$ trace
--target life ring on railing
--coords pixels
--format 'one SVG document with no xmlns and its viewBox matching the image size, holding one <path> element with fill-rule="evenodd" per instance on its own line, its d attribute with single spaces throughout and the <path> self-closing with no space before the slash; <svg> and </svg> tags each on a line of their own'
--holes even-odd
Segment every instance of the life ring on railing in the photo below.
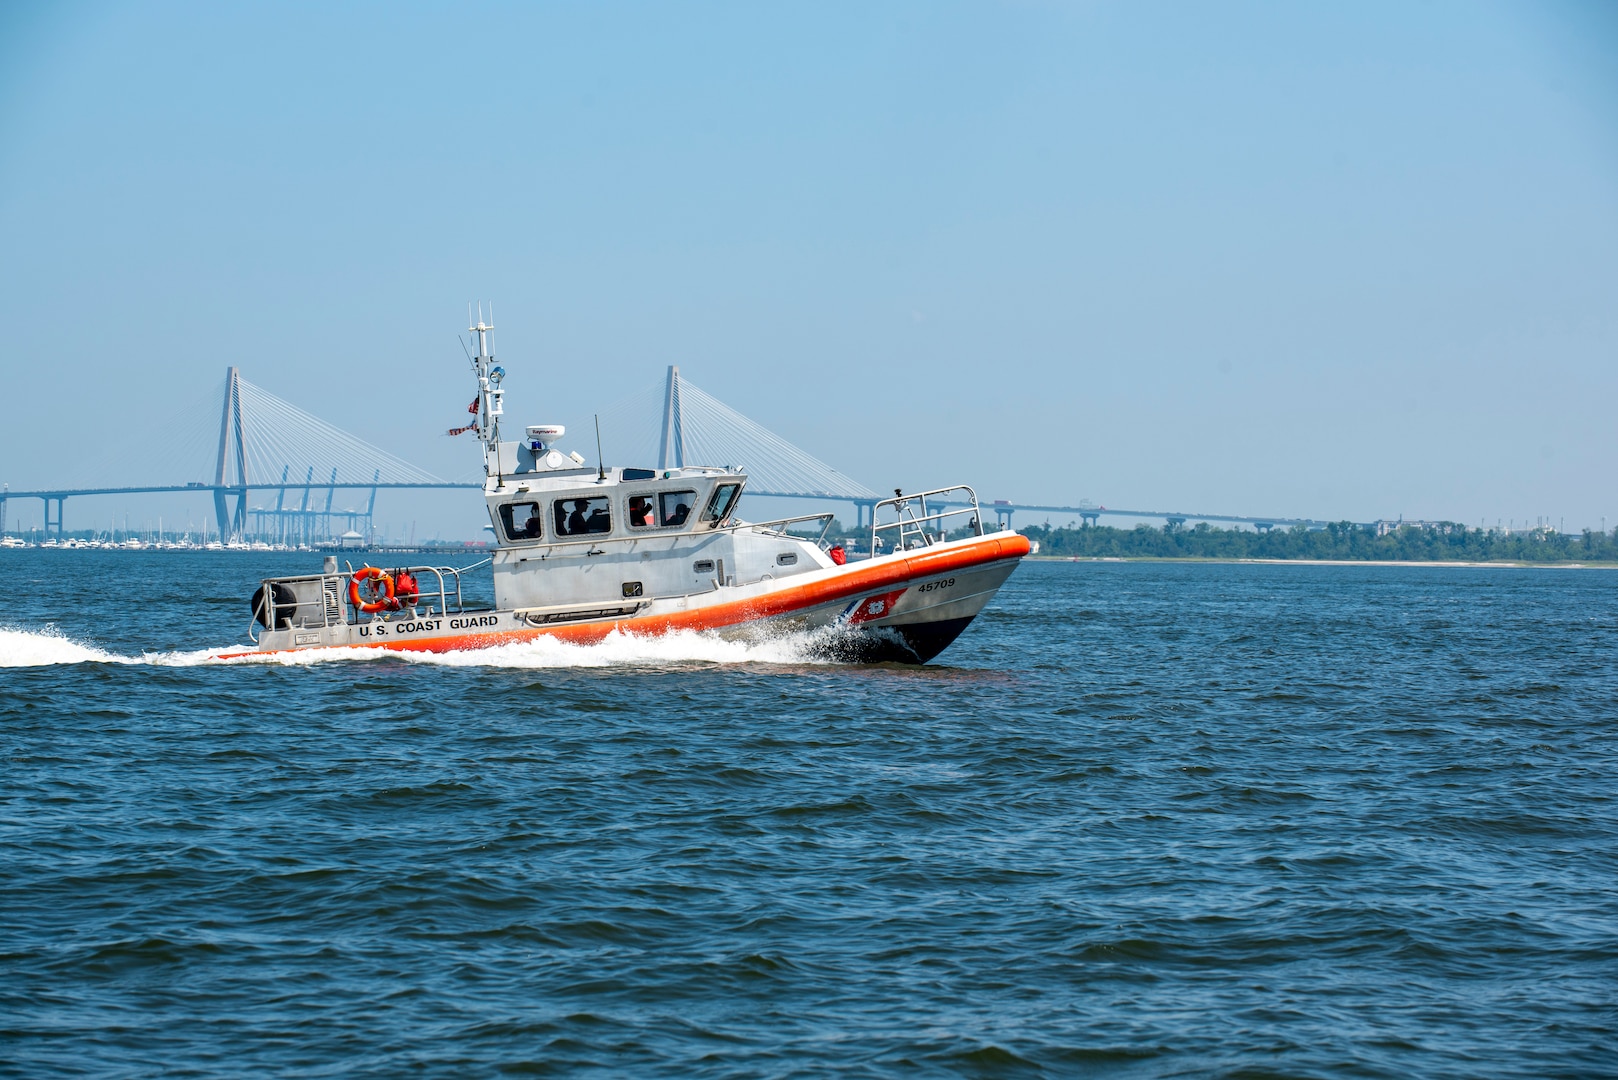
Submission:
<svg viewBox="0 0 1618 1080">
<path fill-rule="evenodd" d="M 396 610 L 402 607 L 412 607 L 419 601 L 420 595 L 419 585 L 415 576 L 410 573 L 408 569 L 401 568 L 393 571 L 393 584 L 394 588 L 391 608 Z"/>
<path fill-rule="evenodd" d="M 354 572 L 349 583 L 349 600 L 355 609 L 364 613 L 375 613 L 395 604 L 395 585 L 393 577 L 378 568 L 367 566 Z M 365 590 L 367 597 L 362 598 L 362 583 L 366 583 Z"/>
</svg>

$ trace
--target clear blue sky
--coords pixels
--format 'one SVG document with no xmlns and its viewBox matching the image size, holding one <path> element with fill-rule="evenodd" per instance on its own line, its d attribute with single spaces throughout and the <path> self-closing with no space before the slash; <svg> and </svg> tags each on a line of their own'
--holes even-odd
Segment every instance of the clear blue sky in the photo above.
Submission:
<svg viewBox="0 0 1618 1080">
<path fill-rule="evenodd" d="M 457 336 L 470 298 L 494 299 L 515 418 L 588 427 L 590 412 L 678 362 L 692 381 L 876 488 L 970 479 L 987 497 L 1330 518 L 1565 519 L 1569 528 L 1618 522 L 1618 5 L 1449 3 L 926 3 L 872 4 L 55 4 L 0 7 L 0 478 L 17 488 L 84 478 L 157 479 L 183 444 L 207 456 L 213 413 L 182 419 L 238 363 L 250 379 L 441 474 L 475 469 L 474 445 L 441 437 L 471 396 Z M 483 523 L 474 497 L 381 510 L 469 536 Z M 69 527 L 109 516 L 113 504 L 68 503 Z"/>
</svg>

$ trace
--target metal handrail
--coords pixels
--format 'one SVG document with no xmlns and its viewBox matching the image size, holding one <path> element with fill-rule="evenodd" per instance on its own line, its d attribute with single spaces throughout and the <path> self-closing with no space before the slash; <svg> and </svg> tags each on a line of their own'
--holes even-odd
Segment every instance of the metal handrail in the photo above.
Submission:
<svg viewBox="0 0 1618 1080">
<path fill-rule="evenodd" d="M 618 534 L 612 532 L 587 534 L 587 538 L 576 540 L 547 540 L 543 538 L 528 538 L 522 541 L 502 543 L 498 548 L 503 551 L 531 552 L 543 549 L 547 551 L 556 548 L 582 547 L 586 548 L 605 543 L 623 543 L 653 539 L 662 539 L 696 534 L 698 530 L 682 527 L 648 528 L 645 532 Z"/>
<path fill-rule="evenodd" d="M 650 530 L 644 533 L 616 534 L 612 533 L 590 534 L 586 540 L 554 540 L 534 539 L 520 547 L 501 545 L 501 550 L 532 552 L 543 550 L 548 553 L 552 548 L 587 547 L 608 544 L 619 544 L 648 540 L 665 539 L 683 536 L 702 536 L 708 531 L 720 532 L 773 527 L 808 520 L 826 520 L 820 536 L 824 536 L 835 516 L 835 512 L 823 512 L 760 522 L 734 522 L 730 524 L 713 525 L 707 530 L 692 528 Z"/>
<path fill-rule="evenodd" d="M 438 602 L 437 613 L 441 615 L 457 614 L 463 612 L 465 606 L 462 591 L 462 575 L 491 561 L 486 559 L 467 567 L 460 568 L 425 565 L 403 567 L 404 571 L 414 576 L 432 572 L 438 582 Z M 454 581 L 454 593 L 455 599 L 453 613 L 450 607 L 446 577 L 452 577 Z M 417 596 L 431 596 L 431 591 L 422 590 Z M 429 604 L 427 609 L 430 613 L 434 608 Z"/>
<path fill-rule="evenodd" d="M 261 585 L 264 590 L 263 601 L 268 624 L 265 631 L 285 629 L 277 625 L 280 620 L 280 616 L 273 586 L 277 584 L 289 584 L 297 582 L 320 582 L 322 593 L 322 627 L 330 624 L 326 621 L 324 599 L 324 588 L 326 580 L 336 578 L 340 583 L 342 575 L 325 574 L 315 574 L 261 579 Z M 257 644 L 259 636 L 257 609 L 250 619 L 248 634 L 250 640 Z M 294 604 L 293 609 L 295 614 L 301 604 Z M 291 629 L 299 629 L 299 627 L 287 627 Z"/>
<path fill-rule="evenodd" d="M 437 613 L 441 615 L 458 614 L 466 610 L 462 587 L 464 574 L 490 563 L 493 559 L 485 559 L 461 568 L 424 565 L 403 567 L 406 572 L 417 576 L 432 572 L 437 581 Z M 273 587 L 275 583 L 320 582 L 323 599 L 326 581 L 336 581 L 341 612 L 346 581 L 352 578 L 353 568 L 351 563 L 345 573 L 302 575 L 264 579 L 260 582 L 266 587 L 265 597 L 269 627 L 275 629 L 279 618 Z M 249 637 L 256 643 L 258 639 L 257 622 L 256 618 L 250 622 Z M 333 625 L 327 620 L 326 610 L 322 601 L 322 625 Z M 449 581 L 453 577 L 453 610 L 451 606 Z M 433 597 L 432 590 L 422 590 L 417 596 Z M 430 612 L 434 610 L 430 601 L 426 608 Z"/>
<path fill-rule="evenodd" d="M 946 518 L 971 514 L 971 524 L 978 536 L 984 535 L 981 511 L 975 490 L 967 484 L 950 486 L 907 495 L 896 489 L 894 498 L 880 501 L 873 506 L 870 540 L 871 558 L 876 557 L 878 533 L 897 529 L 894 551 L 906 550 L 907 537 L 920 537 L 924 547 L 940 541 L 947 530 L 940 527 L 937 541 L 924 527 L 931 522 L 942 523 Z M 946 495 L 964 491 L 970 500 L 970 506 L 957 509 L 947 509 L 929 513 L 926 504 L 927 497 Z M 879 511 L 883 506 L 893 506 L 896 520 L 879 524 L 876 519 Z"/>
<path fill-rule="evenodd" d="M 794 536 L 780 527 L 803 521 L 817 520 L 822 522 L 821 532 L 814 542 L 818 545 L 823 541 L 831 523 L 835 520 L 835 512 L 820 512 L 822 513 L 801 515 L 762 522 L 737 522 L 714 530 L 731 532 L 747 529 L 771 531 L 775 535 L 791 536 L 795 539 L 808 539 L 803 536 Z"/>
</svg>

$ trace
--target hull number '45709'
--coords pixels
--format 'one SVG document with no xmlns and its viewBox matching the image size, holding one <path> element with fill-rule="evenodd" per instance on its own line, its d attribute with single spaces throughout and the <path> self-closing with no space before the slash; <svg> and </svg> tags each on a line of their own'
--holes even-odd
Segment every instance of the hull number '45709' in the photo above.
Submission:
<svg viewBox="0 0 1618 1080">
<path fill-rule="evenodd" d="M 920 593 L 924 593 L 953 586 L 955 582 L 953 578 L 946 578 L 927 583 L 918 587 L 916 591 Z"/>
</svg>

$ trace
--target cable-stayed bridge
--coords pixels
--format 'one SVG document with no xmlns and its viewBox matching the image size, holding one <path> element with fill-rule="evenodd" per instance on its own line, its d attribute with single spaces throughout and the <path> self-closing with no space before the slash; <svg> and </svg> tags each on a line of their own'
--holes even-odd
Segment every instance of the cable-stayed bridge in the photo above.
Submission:
<svg viewBox="0 0 1618 1080">
<path fill-rule="evenodd" d="M 37 498 L 43 501 L 46 534 L 63 534 L 65 501 L 76 497 L 172 493 L 209 494 L 220 540 L 256 539 L 297 545 L 336 538 L 341 528 L 369 540 L 379 490 L 481 489 L 481 482 L 444 479 L 305 411 L 249 381 L 233 366 L 225 379 L 216 456 L 210 480 L 163 484 L 64 488 L 0 492 L 0 530 L 4 529 L 4 506 L 9 499 Z M 686 464 L 735 463 L 748 469 L 752 494 L 875 504 L 880 496 L 682 379 L 673 366 L 665 379 L 609 408 L 620 450 L 642 453 L 624 460 L 643 465 L 655 457 L 661 469 Z M 338 492 L 362 497 L 357 504 L 337 506 Z M 651 400 L 662 408 L 642 409 Z M 251 505 L 250 498 L 274 499 Z"/>
<path fill-rule="evenodd" d="M 252 539 L 302 545 L 339 538 L 342 532 L 370 541 L 379 490 L 481 489 L 481 482 L 444 479 L 368 442 L 246 380 L 234 366 L 225 379 L 216 456 L 209 479 L 167 484 L 0 491 L 0 532 L 4 531 L 8 499 L 42 499 L 46 535 L 63 535 L 65 501 L 78 497 L 171 493 L 209 494 L 221 541 Z M 665 378 L 606 407 L 601 414 L 603 429 L 610 432 L 615 458 L 638 465 L 656 461 L 659 468 L 721 464 L 746 468 L 750 495 L 852 503 L 858 525 L 865 525 L 881 495 L 806 452 L 682 378 L 677 367 L 670 367 Z M 1192 520 L 1248 524 L 1262 529 L 1277 525 L 1320 524 L 1311 520 L 1128 510 L 1093 506 L 1028 505 L 998 501 L 981 505 L 1008 527 L 1015 512 L 1057 513 L 1094 525 L 1102 515 L 1181 522 Z M 338 492 L 361 500 L 339 507 Z M 266 500 L 251 506 L 251 496 Z"/>
<path fill-rule="evenodd" d="M 670 366 L 665 378 L 606 406 L 599 415 L 603 432 L 609 435 L 613 458 L 636 464 L 656 463 L 659 469 L 691 465 L 735 465 L 747 469 L 749 495 L 833 500 L 857 504 L 874 504 L 883 496 L 811 455 L 684 379 L 677 366 Z"/>
<path fill-rule="evenodd" d="M 288 543 L 308 543 L 333 537 L 338 520 L 363 536 L 369 536 L 377 491 L 387 489 L 459 488 L 473 485 L 443 479 L 326 422 L 242 378 L 238 368 L 228 368 L 221 410 L 217 457 L 210 481 L 140 485 L 71 487 L 0 493 L 0 509 L 9 499 L 36 498 L 43 500 L 45 534 L 63 534 L 65 502 L 72 497 L 170 493 L 211 494 L 219 538 L 228 541 L 252 537 Z M 365 495 L 364 507 L 334 505 L 338 491 Z M 274 495 L 274 505 L 249 506 L 250 494 Z"/>
</svg>

